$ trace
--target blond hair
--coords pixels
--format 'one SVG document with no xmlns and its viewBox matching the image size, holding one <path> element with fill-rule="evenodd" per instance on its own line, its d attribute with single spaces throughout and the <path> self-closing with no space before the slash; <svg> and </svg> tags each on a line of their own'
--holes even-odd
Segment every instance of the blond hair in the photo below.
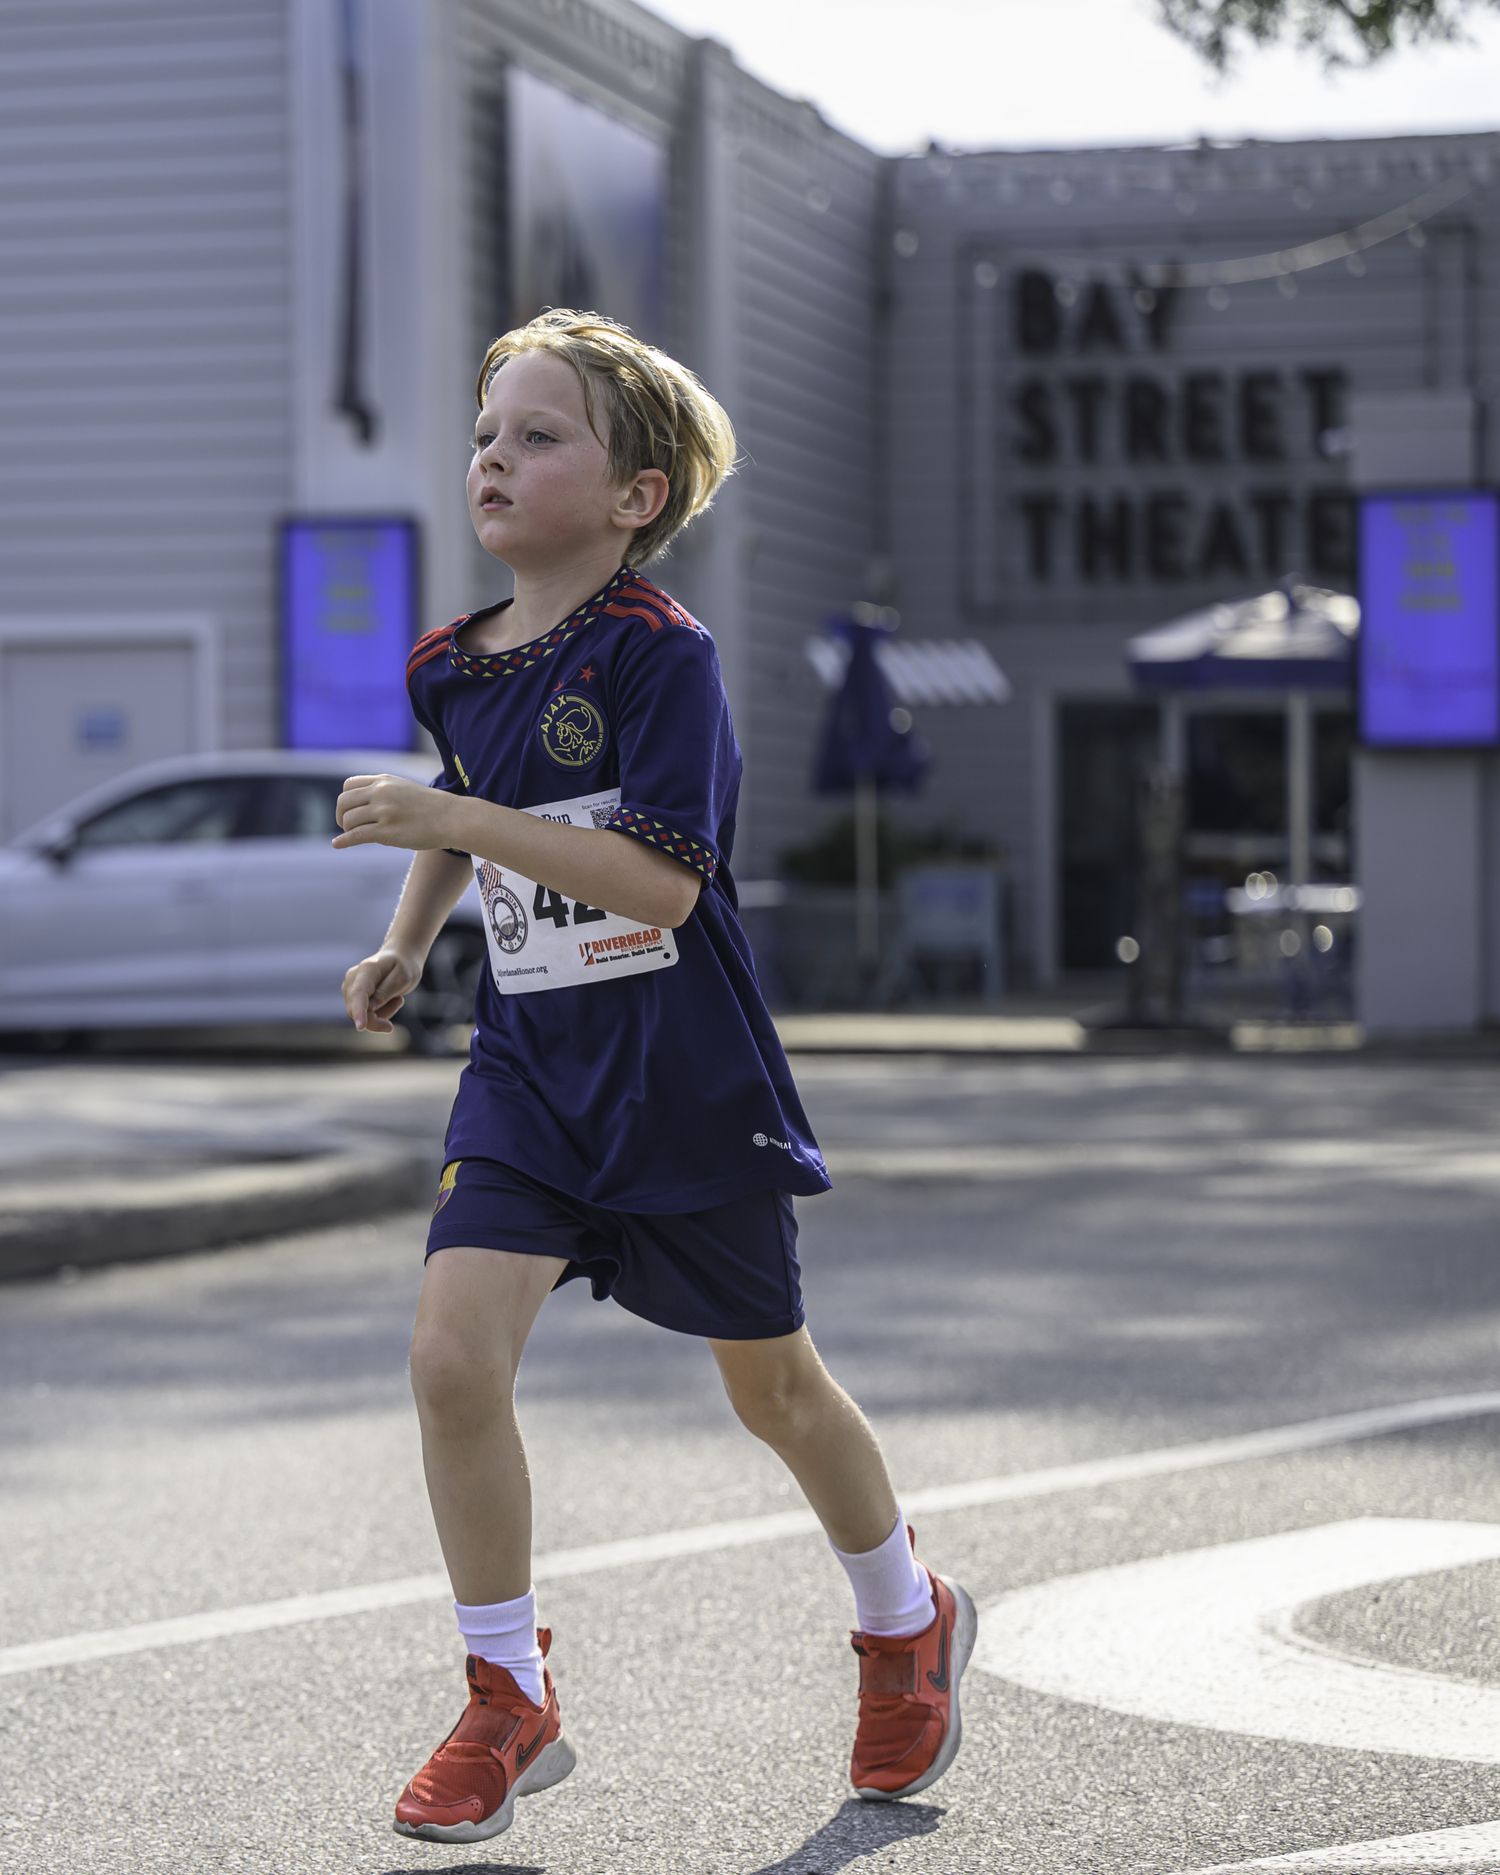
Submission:
<svg viewBox="0 0 1500 1875">
<path fill-rule="evenodd" d="M 688 522 L 709 507 L 720 485 L 735 467 L 736 443 L 729 416 L 692 373 L 668 355 L 636 338 L 628 328 L 600 314 L 566 309 L 550 309 L 493 341 L 486 351 L 475 389 L 481 409 L 497 372 L 512 358 L 528 351 L 545 351 L 568 361 L 580 378 L 588 422 L 597 437 L 595 393 L 601 392 L 609 427 L 607 446 L 610 481 L 623 485 L 648 468 L 662 471 L 668 478 L 668 497 L 660 515 L 634 533 L 626 559 L 640 566 L 661 552 Z"/>
</svg>

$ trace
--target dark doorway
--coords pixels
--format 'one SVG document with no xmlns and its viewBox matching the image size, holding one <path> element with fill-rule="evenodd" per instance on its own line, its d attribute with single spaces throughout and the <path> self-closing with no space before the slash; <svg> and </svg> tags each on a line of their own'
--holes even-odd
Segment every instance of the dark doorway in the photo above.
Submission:
<svg viewBox="0 0 1500 1875">
<path fill-rule="evenodd" d="M 1319 877 L 1348 876 L 1350 856 L 1351 761 L 1355 744 L 1355 726 L 1352 712 L 1322 711 L 1314 716 L 1314 853 Z"/>
<path fill-rule="evenodd" d="M 1132 930 L 1137 853 L 1136 804 L 1138 778 L 1145 767 L 1159 760 L 1159 722 L 1156 704 L 1118 703 L 1066 703 L 1059 706 L 1061 874 L 1061 962 L 1065 970 L 1098 970 L 1116 965 L 1115 942 Z"/>
<path fill-rule="evenodd" d="M 1286 830 L 1286 730 L 1284 713 L 1262 712 L 1195 712 L 1188 717 L 1188 826 L 1192 831 L 1206 833 L 1284 835 Z"/>
</svg>

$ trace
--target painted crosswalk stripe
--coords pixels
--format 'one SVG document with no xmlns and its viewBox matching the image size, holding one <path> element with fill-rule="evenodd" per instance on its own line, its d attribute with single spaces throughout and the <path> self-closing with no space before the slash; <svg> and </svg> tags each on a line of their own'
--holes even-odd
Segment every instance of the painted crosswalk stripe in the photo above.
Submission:
<svg viewBox="0 0 1500 1875">
<path fill-rule="evenodd" d="M 1323 1875 L 1329 1871 L 1396 1870 L 1402 1875 L 1416 1875 L 1417 1870 L 1436 1875 L 1441 1871 L 1500 1869 L 1500 1822 L 1489 1822 L 1284 1854 L 1183 1872 L 1179 1875 L 1252 1875 L 1256 1871 L 1273 1871 L 1283 1875 Z"/>
<path fill-rule="evenodd" d="M 1036 1692 L 1158 1722 L 1338 1749 L 1484 1764 L 1500 1763 L 1500 1689 L 1344 1653 L 1297 1632 L 1295 1614 L 1310 1601 L 1392 1581 L 1500 1559 L 1500 1524 L 1393 1518 L 1362 1518 L 1096 1569 L 1018 1589 L 982 1610 L 973 1666 Z"/>
<path fill-rule="evenodd" d="M 1475 1417 L 1500 1414 L 1500 1392 L 1484 1392 L 1375 1407 L 1218 1439 L 900 1493 L 904 1511 L 914 1517 L 1001 1504 L 1241 1463 Z M 447 1577 L 433 1573 L 13 1645 L 0 1650 L 0 1677 L 127 1655 L 448 1598 Z M 819 1527 L 811 1511 L 799 1510 L 662 1532 L 541 1555 L 534 1560 L 534 1580 L 541 1582 L 715 1552 L 817 1533 Z"/>
</svg>

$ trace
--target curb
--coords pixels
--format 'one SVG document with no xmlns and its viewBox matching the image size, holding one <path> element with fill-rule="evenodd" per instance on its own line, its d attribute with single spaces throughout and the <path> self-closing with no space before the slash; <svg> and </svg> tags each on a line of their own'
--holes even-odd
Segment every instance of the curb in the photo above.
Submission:
<svg viewBox="0 0 1500 1875">
<path fill-rule="evenodd" d="M 428 1154 L 378 1158 L 362 1153 L 336 1153 L 159 1178 L 76 1180 L 64 1188 L 39 1184 L 0 1189 L 0 1280 L 42 1276 L 68 1266 L 84 1267 L 198 1251 L 277 1234 L 317 1228 L 424 1204 L 430 1197 L 438 1168 Z"/>
<path fill-rule="evenodd" d="M 782 1012 L 773 1018 L 784 1048 L 793 1058 L 934 1056 L 952 1059 L 1030 1059 L 1211 1056 L 1286 1060 L 1295 1058 L 1345 1062 L 1444 1061 L 1481 1063 L 1500 1060 L 1500 1024 L 1478 1030 L 1369 1034 L 1355 1021 L 1242 1020 L 1220 1026 L 1133 1025 L 1122 1020 L 1098 1022 L 1084 1016 L 1002 1016 L 838 1011 L 825 1013 Z"/>
<path fill-rule="evenodd" d="M 837 1012 L 825 1014 L 782 1013 L 773 1018 L 780 1038 L 788 1054 L 1063 1054 L 1081 1052 L 1087 1045 L 1087 1031 L 1071 1016 L 935 1015 Z"/>
</svg>

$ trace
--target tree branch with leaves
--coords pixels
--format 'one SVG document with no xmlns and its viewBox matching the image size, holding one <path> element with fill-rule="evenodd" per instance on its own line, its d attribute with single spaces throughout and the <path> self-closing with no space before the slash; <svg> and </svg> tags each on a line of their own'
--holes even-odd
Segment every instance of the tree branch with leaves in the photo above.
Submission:
<svg viewBox="0 0 1500 1875">
<path fill-rule="evenodd" d="M 1464 19 L 1474 5 L 1495 6 L 1500 0 L 1364 0 L 1231 0 L 1156 0 L 1163 23 L 1219 72 L 1228 71 L 1245 46 L 1263 47 L 1289 40 L 1320 55 L 1326 68 L 1367 66 L 1387 56 L 1403 43 L 1462 41 Z"/>
</svg>

